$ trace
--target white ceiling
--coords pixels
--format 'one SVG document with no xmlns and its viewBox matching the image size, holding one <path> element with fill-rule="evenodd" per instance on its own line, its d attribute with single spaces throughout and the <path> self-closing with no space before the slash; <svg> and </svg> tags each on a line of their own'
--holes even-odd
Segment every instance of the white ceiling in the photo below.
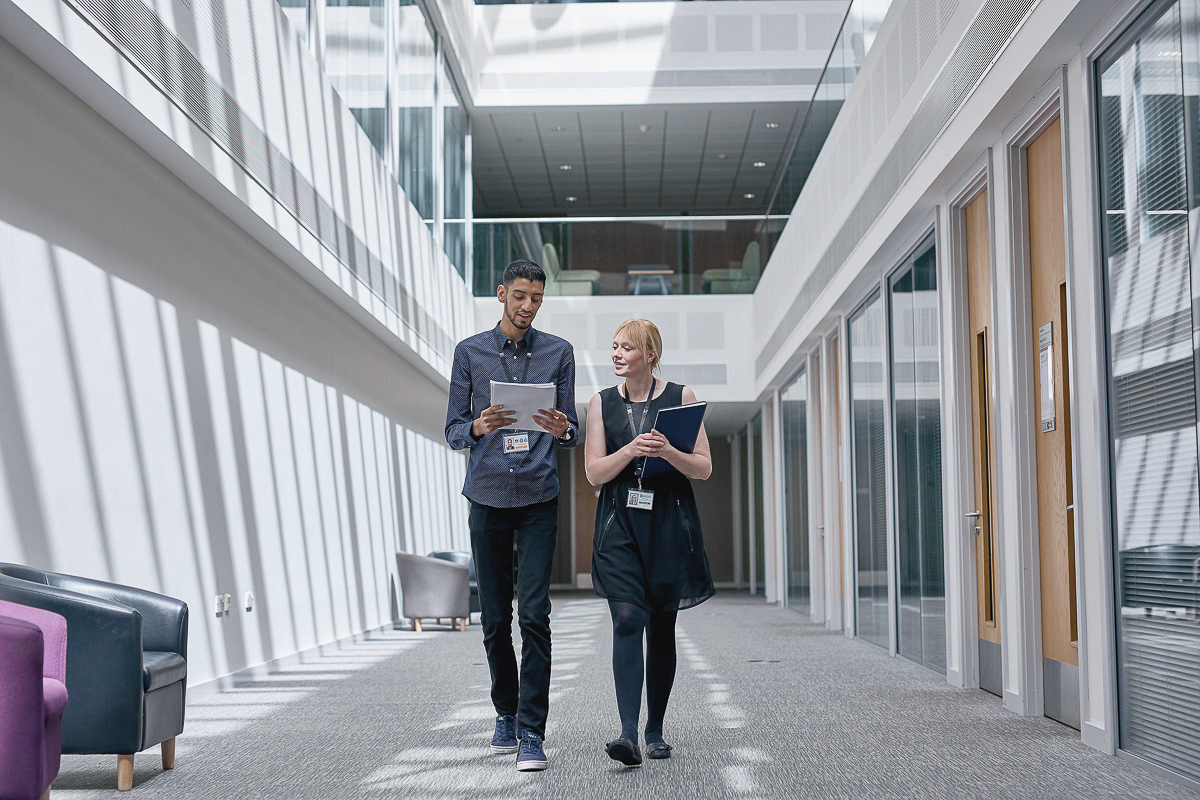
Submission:
<svg viewBox="0 0 1200 800">
<path fill-rule="evenodd" d="M 807 102 L 790 103 L 685 105 L 513 109 L 476 109 L 472 116 L 474 195 L 474 211 L 476 218 L 520 216 L 742 213 L 762 212 Z"/>
<path fill-rule="evenodd" d="M 735 3 L 592 3 L 476 6 L 467 108 L 472 120 L 475 217 L 581 216 L 761 213 L 765 207 L 840 28 L 849 0 L 747 0 Z"/>
</svg>

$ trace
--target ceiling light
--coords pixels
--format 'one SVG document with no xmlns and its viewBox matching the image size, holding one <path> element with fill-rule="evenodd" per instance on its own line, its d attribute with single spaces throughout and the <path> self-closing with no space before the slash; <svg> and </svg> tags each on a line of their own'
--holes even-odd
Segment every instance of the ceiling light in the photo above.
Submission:
<svg viewBox="0 0 1200 800">
<path fill-rule="evenodd" d="M 745 199 L 751 199 L 755 198 L 755 194 L 753 193 L 746 193 L 743 195 Z"/>
<path fill-rule="evenodd" d="M 753 162 L 753 166 L 757 168 L 763 168 L 766 166 L 766 162 L 762 161 L 755 161 L 757 162 Z"/>
<path fill-rule="evenodd" d="M 570 202 L 574 202 L 578 199 L 577 198 L 576 196 L 567 196 L 566 201 Z"/>
<path fill-rule="evenodd" d="M 564 171 L 568 171 L 572 169 L 572 165 L 568 164 L 564 164 L 559 166 L 559 169 Z"/>
<path fill-rule="evenodd" d="M 723 160 L 727 159 L 727 155 L 725 154 L 718 154 L 717 158 L 721 160 Z"/>
<path fill-rule="evenodd" d="M 766 124 L 765 122 L 765 127 L 769 129 L 774 129 L 779 127 L 779 124 L 774 122 L 767 122 Z"/>
<path fill-rule="evenodd" d="M 648 124 L 643 123 L 638 125 L 639 132 L 645 133 L 649 131 L 650 127 Z"/>
<path fill-rule="evenodd" d="M 551 131 L 558 132 L 562 132 L 566 130 L 564 126 L 558 125 L 551 127 Z"/>
</svg>

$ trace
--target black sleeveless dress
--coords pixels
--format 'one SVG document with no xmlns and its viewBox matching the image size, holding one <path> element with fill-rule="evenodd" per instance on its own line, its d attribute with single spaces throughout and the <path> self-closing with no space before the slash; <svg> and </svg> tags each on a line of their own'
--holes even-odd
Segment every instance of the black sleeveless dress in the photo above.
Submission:
<svg viewBox="0 0 1200 800">
<path fill-rule="evenodd" d="M 593 546 L 592 576 L 595 592 L 603 598 L 631 603 L 652 612 L 675 611 L 697 605 L 716 594 L 702 539 L 698 512 L 690 480 L 675 470 L 643 481 L 642 489 L 655 491 L 652 510 L 627 508 L 628 490 L 638 488 L 634 470 L 640 459 L 633 460 L 615 479 L 603 485 L 597 508 Z M 600 393 L 608 454 L 617 451 L 636 438 L 625 410 L 626 403 L 615 386 Z M 650 400 L 646 412 L 652 422 L 657 409 L 683 404 L 683 385 L 668 383 L 660 396 Z M 633 404 L 634 423 L 641 419 L 642 404 Z"/>
</svg>

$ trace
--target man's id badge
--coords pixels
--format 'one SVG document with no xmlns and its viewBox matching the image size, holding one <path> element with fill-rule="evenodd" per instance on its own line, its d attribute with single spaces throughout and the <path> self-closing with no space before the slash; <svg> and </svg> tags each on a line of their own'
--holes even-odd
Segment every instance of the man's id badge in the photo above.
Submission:
<svg viewBox="0 0 1200 800">
<path fill-rule="evenodd" d="M 652 510 L 654 493 L 652 490 L 642 491 L 643 490 L 630 489 L 628 492 L 627 507 L 645 510 Z"/>
<path fill-rule="evenodd" d="M 520 453 L 529 451 L 529 437 L 528 433 L 514 434 L 507 434 L 503 436 L 504 453 Z"/>
</svg>

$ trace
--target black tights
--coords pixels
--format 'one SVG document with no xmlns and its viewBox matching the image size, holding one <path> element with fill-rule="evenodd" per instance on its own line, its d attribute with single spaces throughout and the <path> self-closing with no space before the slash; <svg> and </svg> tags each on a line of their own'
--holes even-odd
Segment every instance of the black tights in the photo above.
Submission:
<svg viewBox="0 0 1200 800">
<path fill-rule="evenodd" d="M 618 709 L 622 726 L 621 737 L 636 741 L 644 675 L 645 679 L 648 713 L 645 736 L 647 742 L 662 741 L 662 725 L 676 670 L 675 629 L 677 611 L 651 613 L 631 603 L 609 600 L 613 625 L 613 665 Z M 644 632 L 647 644 L 644 670 L 642 644 Z"/>
</svg>

